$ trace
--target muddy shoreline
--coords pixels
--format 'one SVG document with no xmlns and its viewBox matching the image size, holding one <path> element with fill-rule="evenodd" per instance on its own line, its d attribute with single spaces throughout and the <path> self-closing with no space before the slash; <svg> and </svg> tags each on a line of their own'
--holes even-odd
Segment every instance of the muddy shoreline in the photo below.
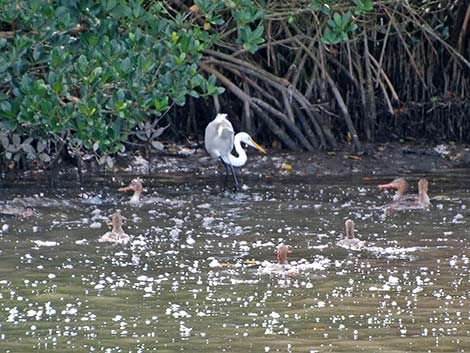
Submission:
<svg viewBox="0 0 470 353">
<path fill-rule="evenodd" d="M 329 176 L 368 175 L 372 177 L 401 175 L 433 172 L 449 169 L 470 168 L 470 147 L 463 145 L 428 145 L 406 144 L 367 144 L 362 153 L 355 153 L 350 145 L 345 145 L 334 151 L 295 152 L 274 150 L 269 150 L 266 156 L 254 150 L 250 150 L 247 164 L 236 172 L 243 176 L 267 178 L 276 176 L 321 177 Z M 192 176 L 201 177 L 216 176 L 225 172 L 223 166 L 209 156 L 203 147 L 191 147 L 179 145 L 169 145 L 164 152 L 155 153 L 145 157 L 139 152 L 126 154 L 118 156 L 112 170 L 98 167 L 93 159 L 86 161 L 82 172 L 84 183 L 87 178 L 121 176 L 141 176 L 152 175 L 188 177 Z M 51 172 L 46 170 L 34 170 L 20 171 L 13 170 L 2 173 L 2 179 L 5 183 L 20 181 L 40 182 L 51 178 Z M 58 180 L 79 181 L 78 167 L 64 160 L 53 174 Z"/>
<path fill-rule="evenodd" d="M 350 145 L 346 145 L 334 151 L 295 152 L 287 151 L 269 150 L 266 156 L 253 149 L 248 150 L 248 161 L 246 165 L 236 171 L 242 175 L 264 177 L 275 176 L 311 176 L 315 177 L 332 176 L 345 176 L 357 174 L 384 175 L 400 175 L 414 173 L 423 173 L 450 169 L 470 167 L 470 150 L 469 146 L 435 145 L 370 144 L 365 146 L 363 152 L 355 153 Z M 121 159 L 117 163 L 115 172 L 119 174 L 170 174 L 189 174 L 199 176 L 208 176 L 226 172 L 221 163 L 211 158 L 203 148 L 191 150 L 184 146 L 172 146 L 173 153 L 154 154 L 149 161 L 139 155 Z"/>
</svg>

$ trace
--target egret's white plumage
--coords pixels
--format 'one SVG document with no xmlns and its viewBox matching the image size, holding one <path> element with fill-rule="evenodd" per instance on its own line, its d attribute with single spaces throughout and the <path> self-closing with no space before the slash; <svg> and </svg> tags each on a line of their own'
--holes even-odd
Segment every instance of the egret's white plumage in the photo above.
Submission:
<svg viewBox="0 0 470 353">
<path fill-rule="evenodd" d="M 247 160 L 247 155 L 240 143 L 244 143 L 257 149 L 263 153 L 267 152 L 252 139 L 250 135 L 245 132 L 240 132 L 235 135 L 233 127 L 229 120 L 227 118 L 227 114 L 223 114 L 219 113 L 214 120 L 207 125 L 205 132 L 205 146 L 207 151 L 213 158 L 220 159 L 225 165 L 227 173 L 228 175 L 228 169 L 230 168 L 234 181 L 234 190 L 237 191 L 238 183 L 233 167 L 239 167 L 244 165 Z M 238 155 L 237 157 L 231 153 L 234 147 Z"/>
</svg>

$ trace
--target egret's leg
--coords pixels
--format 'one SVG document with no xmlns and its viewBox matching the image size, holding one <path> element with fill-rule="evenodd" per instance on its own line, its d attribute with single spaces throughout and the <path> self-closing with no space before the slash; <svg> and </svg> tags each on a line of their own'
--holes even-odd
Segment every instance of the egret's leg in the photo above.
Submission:
<svg viewBox="0 0 470 353">
<path fill-rule="evenodd" d="M 221 157 L 219 157 L 220 161 L 221 161 L 225 168 L 224 185 L 224 191 L 227 186 L 229 170 L 229 168 L 227 164 L 228 163 L 225 163 Z"/>
<path fill-rule="evenodd" d="M 234 183 L 233 191 L 236 192 L 237 192 L 238 188 L 238 182 L 236 174 L 234 169 L 232 165 L 230 164 L 229 166 L 233 177 Z"/>
</svg>

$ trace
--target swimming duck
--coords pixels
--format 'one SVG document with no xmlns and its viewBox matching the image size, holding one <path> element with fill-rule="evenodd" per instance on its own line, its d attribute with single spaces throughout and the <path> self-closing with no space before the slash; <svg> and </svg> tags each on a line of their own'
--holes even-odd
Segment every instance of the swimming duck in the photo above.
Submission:
<svg viewBox="0 0 470 353">
<path fill-rule="evenodd" d="M 112 231 L 106 233 L 99 238 L 97 242 L 107 242 L 124 245 L 128 244 L 130 240 L 130 236 L 125 233 L 122 228 L 122 216 L 117 212 L 112 215 Z"/>
<path fill-rule="evenodd" d="M 397 190 L 396 194 L 393 197 L 393 201 L 397 201 L 405 199 L 409 195 L 405 195 L 408 189 L 408 184 L 404 178 L 397 178 L 392 181 L 392 182 L 385 184 L 378 185 L 378 187 L 382 189 L 393 188 Z"/>
<path fill-rule="evenodd" d="M 288 245 L 282 244 L 278 247 L 276 255 L 278 261 L 278 265 L 288 265 L 288 262 L 287 258 L 288 254 L 291 254 L 292 252 L 291 248 Z"/>
<path fill-rule="evenodd" d="M 417 203 L 423 207 L 429 207 L 431 204 L 430 199 L 428 195 L 429 186 L 429 182 L 424 178 L 423 178 L 419 180 L 418 185 L 418 193 L 419 191 L 418 197 L 418 201 Z"/>
<path fill-rule="evenodd" d="M 133 179 L 129 185 L 125 187 L 119 188 L 118 191 L 123 192 L 130 191 L 134 191 L 134 192 L 129 202 L 129 203 L 133 204 L 137 204 L 140 202 L 143 190 L 143 185 L 141 180 L 137 178 L 138 179 Z"/>
<path fill-rule="evenodd" d="M 429 184 L 425 178 L 421 178 L 418 183 L 418 195 L 410 195 L 410 198 L 393 202 L 385 208 L 385 214 L 392 214 L 398 211 L 409 210 L 425 210 L 430 208 L 431 204 L 428 194 L 428 190 Z"/>
<path fill-rule="evenodd" d="M 361 250 L 366 247 L 366 242 L 355 238 L 354 229 L 354 223 L 351 219 L 347 219 L 345 222 L 345 238 L 337 242 L 337 246 L 339 246 L 349 250 Z"/>
<path fill-rule="evenodd" d="M 297 269 L 289 264 L 287 258 L 288 254 L 292 253 L 291 249 L 288 245 L 282 244 L 278 246 L 276 251 L 277 263 L 272 263 L 268 261 L 264 261 L 261 263 L 260 270 L 262 273 L 269 274 L 280 274 L 290 276 L 295 276 L 297 273 Z"/>
</svg>

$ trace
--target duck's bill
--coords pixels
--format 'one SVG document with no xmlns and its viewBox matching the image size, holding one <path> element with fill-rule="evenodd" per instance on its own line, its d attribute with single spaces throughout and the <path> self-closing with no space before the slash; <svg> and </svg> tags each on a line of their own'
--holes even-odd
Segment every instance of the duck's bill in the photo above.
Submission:
<svg viewBox="0 0 470 353">
<path fill-rule="evenodd" d="M 251 141 L 253 145 L 253 147 L 254 147 L 260 151 L 261 152 L 265 154 L 267 154 L 266 150 L 252 139 L 251 140 Z"/>
<path fill-rule="evenodd" d="M 386 184 L 382 184 L 378 185 L 378 188 L 385 189 L 390 188 L 394 188 L 394 185 L 390 183 Z"/>
<path fill-rule="evenodd" d="M 118 189 L 118 191 L 123 192 L 133 190 L 132 186 L 128 185 L 130 186 L 123 187 Z"/>
</svg>

